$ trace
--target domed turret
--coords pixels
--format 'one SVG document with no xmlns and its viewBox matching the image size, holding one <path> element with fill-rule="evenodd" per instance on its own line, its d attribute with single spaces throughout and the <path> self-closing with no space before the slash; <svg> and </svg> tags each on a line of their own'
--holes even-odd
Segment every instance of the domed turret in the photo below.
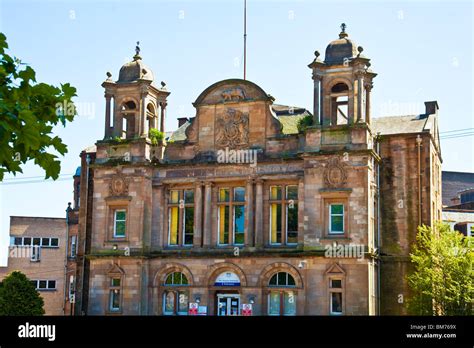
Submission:
<svg viewBox="0 0 474 348">
<path fill-rule="evenodd" d="M 370 124 L 370 96 L 372 88 L 372 80 L 377 74 L 370 69 L 370 59 L 361 54 L 365 50 L 347 37 L 346 24 L 342 23 L 340 27 L 339 39 L 330 42 L 326 49 L 325 61 L 321 61 L 319 51 L 315 51 L 315 58 L 309 66 L 312 70 L 312 76 L 314 83 L 313 94 L 313 121 L 314 125 L 320 125 L 328 127 L 359 123 Z"/>
<path fill-rule="evenodd" d="M 115 82 L 120 83 L 126 83 L 133 82 L 139 80 L 145 80 L 154 81 L 154 76 L 152 70 L 147 66 L 143 62 L 141 56 L 139 55 L 140 49 L 137 41 L 136 53 L 132 61 L 125 64 L 121 67 L 118 80 Z"/>
<path fill-rule="evenodd" d="M 358 54 L 357 46 L 352 40 L 348 39 L 348 35 L 345 31 L 346 26 L 343 22 L 341 25 L 341 32 L 339 35 L 339 39 L 330 42 L 326 49 L 325 59 L 325 63 L 330 65 L 343 64 L 346 59 L 355 58 Z"/>
</svg>

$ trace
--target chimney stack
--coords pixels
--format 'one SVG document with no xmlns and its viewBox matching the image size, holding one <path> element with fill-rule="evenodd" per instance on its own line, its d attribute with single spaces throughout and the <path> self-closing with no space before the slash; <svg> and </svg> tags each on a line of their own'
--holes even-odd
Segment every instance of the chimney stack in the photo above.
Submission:
<svg viewBox="0 0 474 348">
<path fill-rule="evenodd" d="M 178 127 L 180 127 L 185 124 L 188 120 L 188 118 L 186 117 L 182 117 L 178 118 Z"/>
<path fill-rule="evenodd" d="M 437 115 L 439 108 L 437 101 L 426 101 L 425 103 L 424 101 L 425 107 L 425 114 L 426 116 L 433 115 L 431 114 Z"/>
</svg>

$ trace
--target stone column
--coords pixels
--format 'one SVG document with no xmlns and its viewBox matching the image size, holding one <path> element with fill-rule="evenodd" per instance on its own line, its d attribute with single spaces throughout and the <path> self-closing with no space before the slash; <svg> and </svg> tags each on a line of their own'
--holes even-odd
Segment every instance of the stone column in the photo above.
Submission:
<svg viewBox="0 0 474 348">
<path fill-rule="evenodd" d="M 256 190 L 255 207 L 256 205 L 255 214 L 255 247 L 263 247 L 263 240 L 264 242 L 263 233 L 264 235 L 263 226 L 263 179 L 256 179 Z"/>
<path fill-rule="evenodd" d="M 164 185 L 160 184 L 152 188 L 153 192 L 152 197 L 152 224 L 151 229 L 152 233 L 151 238 L 152 249 L 160 249 L 165 246 L 163 228 L 164 228 L 163 219 L 165 215 L 164 208 Z"/>
<path fill-rule="evenodd" d="M 368 124 L 370 124 L 370 109 L 371 111 L 370 101 L 371 89 L 372 91 L 373 83 L 371 82 L 366 82 L 365 85 L 366 95 L 365 93 L 366 99 L 366 104 L 365 119 Z"/>
<path fill-rule="evenodd" d="M 362 108 L 363 94 L 364 91 L 363 86 L 363 73 L 359 72 L 356 76 L 357 76 L 358 86 L 357 106 L 357 117 L 355 121 L 356 123 L 362 120 L 363 106 Z"/>
<path fill-rule="evenodd" d="M 313 124 L 315 125 L 319 125 L 321 121 L 320 120 L 320 104 L 321 100 L 320 93 L 320 84 L 322 77 L 322 76 L 314 74 L 313 73 L 314 87 L 314 94 L 313 101 L 314 99 L 313 110 Z"/>
<path fill-rule="evenodd" d="M 164 123 L 165 119 L 165 111 L 167 104 L 166 102 L 162 102 L 160 103 L 161 109 L 161 116 L 160 131 L 164 133 L 165 131 Z"/>
<path fill-rule="evenodd" d="M 254 247 L 254 216 L 253 199 L 254 195 L 253 190 L 253 186 L 254 180 L 250 178 L 247 182 L 246 193 L 246 219 L 247 225 L 246 223 L 245 244 L 246 247 Z"/>
<path fill-rule="evenodd" d="M 141 96 L 141 107 L 139 119 L 139 128 L 137 133 L 141 136 L 147 136 L 148 132 L 146 118 L 146 95 L 144 92 Z"/>
<path fill-rule="evenodd" d="M 211 247 L 212 227 L 212 182 L 205 182 L 204 205 L 204 210 L 203 235 L 203 247 Z"/>
<path fill-rule="evenodd" d="M 111 100 L 112 96 L 113 95 L 105 93 L 106 105 L 105 124 L 105 138 L 107 138 L 111 136 L 111 131 L 113 131 L 113 127 L 110 127 L 111 113 Z"/>
<path fill-rule="evenodd" d="M 202 182 L 198 181 L 195 186 L 194 205 L 195 213 L 194 220 L 195 218 L 194 227 L 194 231 L 193 246 L 198 248 L 202 247 L 202 218 Z"/>
</svg>

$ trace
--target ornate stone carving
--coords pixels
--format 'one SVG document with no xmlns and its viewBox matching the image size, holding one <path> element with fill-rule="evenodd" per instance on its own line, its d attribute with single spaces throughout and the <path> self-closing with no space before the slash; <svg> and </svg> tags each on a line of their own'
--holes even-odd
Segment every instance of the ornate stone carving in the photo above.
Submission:
<svg viewBox="0 0 474 348">
<path fill-rule="evenodd" d="M 185 133 L 188 142 L 193 143 L 197 142 L 198 139 L 197 124 L 198 123 L 197 118 L 194 118 L 190 120 L 191 124 L 186 128 Z"/>
<path fill-rule="evenodd" d="M 249 121 L 249 115 L 238 110 L 228 108 L 225 113 L 217 116 L 216 119 L 216 138 L 215 142 L 217 147 L 224 148 L 236 149 L 244 147 L 248 147 Z"/>
<path fill-rule="evenodd" d="M 339 157 L 335 157 L 328 160 L 325 167 L 324 174 L 324 178 L 326 185 L 330 188 L 336 188 L 344 186 L 346 184 L 347 178 L 346 166 L 344 162 Z"/>
<path fill-rule="evenodd" d="M 128 195 L 128 180 L 124 178 L 124 177 L 120 175 L 115 175 L 110 182 L 109 189 L 110 195 L 113 196 L 123 196 Z"/>
<path fill-rule="evenodd" d="M 246 97 L 245 93 L 243 89 L 239 87 L 234 87 L 236 88 L 230 88 L 222 91 L 221 95 L 224 101 L 231 101 L 235 99 L 238 101 L 246 99 Z"/>
</svg>

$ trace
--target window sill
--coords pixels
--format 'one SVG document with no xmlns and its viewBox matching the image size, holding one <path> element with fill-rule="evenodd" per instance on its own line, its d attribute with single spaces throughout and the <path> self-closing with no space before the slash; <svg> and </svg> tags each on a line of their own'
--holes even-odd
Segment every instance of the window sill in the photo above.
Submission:
<svg viewBox="0 0 474 348">
<path fill-rule="evenodd" d="M 350 241 L 351 239 L 346 234 L 342 234 L 338 235 L 337 234 L 333 235 L 327 235 L 322 238 L 320 238 L 321 241 L 328 240 L 345 240 Z"/>
</svg>

